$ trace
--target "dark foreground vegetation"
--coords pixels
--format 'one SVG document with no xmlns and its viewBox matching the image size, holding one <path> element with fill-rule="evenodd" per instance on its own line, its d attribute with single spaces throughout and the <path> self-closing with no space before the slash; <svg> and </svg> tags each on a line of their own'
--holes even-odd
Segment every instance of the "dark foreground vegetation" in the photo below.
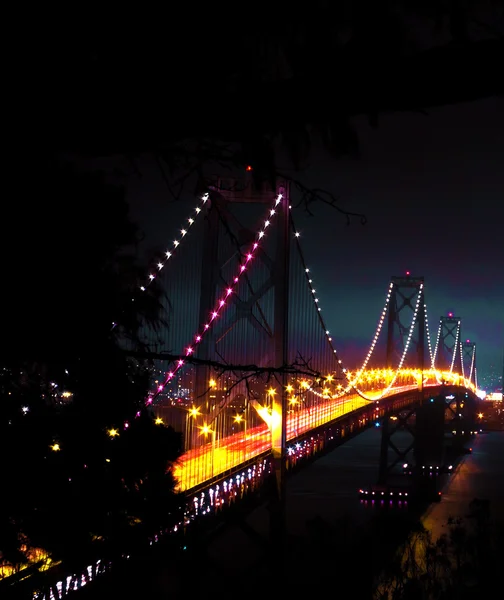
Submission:
<svg viewBox="0 0 504 600">
<path fill-rule="evenodd" d="M 96 556 L 104 559 L 126 553 L 148 534 L 179 520 L 180 501 L 175 493 L 171 466 L 180 454 L 181 436 L 153 419 L 144 407 L 149 379 L 147 365 L 131 361 L 123 351 L 124 344 L 141 348 L 141 323 L 158 323 L 159 292 L 154 285 L 140 297 L 135 292 L 141 272 L 135 256 L 139 233 L 129 219 L 122 189 L 108 185 L 101 175 L 86 175 L 62 164 L 43 160 L 35 181 L 40 197 L 50 198 L 50 202 L 40 202 L 27 211 L 24 205 L 11 207 L 23 224 L 22 233 L 12 240 L 11 254 L 16 257 L 4 274 L 11 291 L 3 297 L 4 319 L 0 349 L 0 455 L 2 459 L 2 479 L 0 501 L 0 581 L 10 575 L 22 579 L 26 567 L 46 569 L 64 561 L 64 569 L 82 568 Z"/>
</svg>

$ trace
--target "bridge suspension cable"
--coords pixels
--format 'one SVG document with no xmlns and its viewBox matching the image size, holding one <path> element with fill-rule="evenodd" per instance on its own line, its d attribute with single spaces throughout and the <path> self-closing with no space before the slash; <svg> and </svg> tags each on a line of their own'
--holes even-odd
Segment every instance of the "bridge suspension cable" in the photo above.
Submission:
<svg viewBox="0 0 504 600">
<path fill-rule="evenodd" d="M 312 275 L 305 260 L 300 241 L 300 234 L 296 229 L 291 213 L 290 218 L 291 228 L 293 232 L 296 246 L 304 272 L 309 291 L 315 306 L 320 324 L 324 332 L 329 347 L 337 363 L 338 367 L 345 371 L 343 363 L 335 346 L 330 332 L 327 328 L 325 321 L 321 313 L 322 311 L 313 283 Z"/>
<path fill-rule="evenodd" d="M 440 320 L 439 323 L 436 338 L 435 346 L 433 354 L 433 365 L 435 369 L 435 365 L 438 352 L 442 328 L 442 320 Z"/>
<path fill-rule="evenodd" d="M 144 284 L 140 286 L 140 291 L 146 291 L 147 287 L 153 282 L 157 275 L 157 273 L 163 269 L 167 263 L 174 255 L 182 241 L 184 239 L 195 222 L 197 216 L 201 214 L 206 206 L 209 198 L 209 193 L 207 192 L 202 196 L 199 204 L 194 209 L 196 215 L 186 218 L 187 224 L 180 229 L 179 237 L 173 241 L 173 248 L 165 251 L 163 258 L 159 259 L 148 275 L 148 279 Z"/>
<path fill-rule="evenodd" d="M 476 346 L 474 345 L 472 350 L 472 354 L 471 361 L 469 377 L 468 378 L 471 383 L 472 379 L 474 369 L 476 350 Z M 476 384 L 476 389 L 477 387 L 477 382 Z"/>
<path fill-rule="evenodd" d="M 181 243 L 188 233 L 190 229 L 194 224 L 198 216 L 203 213 L 209 198 L 209 193 L 207 192 L 202 195 L 199 202 L 194 209 L 194 215 L 187 218 L 180 229 L 180 238 L 173 240 L 173 248 L 170 250 L 166 250 L 162 258 L 158 258 L 157 262 L 148 270 L 150 271 L 146 281 L 139 286 L 140 292 L 145 292 L 149 286 L 156 278 L 158 273 L 165 267 L 167 263 L 174 255 Z M 118 322 L 114 321 L 110 330 L 114 330 L 117 326 Z"/>
<path fill-rule="evenodd" d="M 271 220 L 276 214 L 276 210 L 282 199 L 282 194 L 278 194 L 275 200 L 272 208 L 268 210 L 268 214 L 253 243 L 250 247 L 248 251 L 240 261 L 239 269 L 232 280 L 228 283 L 222 296 L 217 301 L 213 311 L 210 314 L 208 320 L 194 336 L 193 343 L 188 346 L 184 351 L 184 356 L 189 357 L 195 353 L 195 347 L 200 344 L 205 334 L 212 326 L 216 319 L 220 317 L 227 307 L 227 301 L 235 289 L 250 262 L 254 257 L 260 245 L 260 242 L 266 234 L 267 229 L 271 224 Z M 159 385 L 154 393 L 149 394 L 146 400 L 146 404 L 151 404 L 186 363 L 184 359 L 180 358 L 175 364 L 174 368 L 165 375 L 163 382 Z"/>
<path fill-rule="evenodd" d="M 347 385 L 337 393 L 330 396 L 333 400 L 340 398 L 346 394 L 352 389 L 362 398 L 367 401 L 371 401 L 376 400 L 365 395 L 357 386 L 359 379 L 365 370 L 372 356 L 382 329 L 388 309 L 394 283 L 390 282 L 385 302 L 372 342 L 365 359 L 361 367 L 353 379 L 349 375 L 348 369 L 344 367 L 342 359 L 336 349 L 329 331 L 321 314 L 321 308 L 319 304 L 319 299 L 316 294 L 311 273 L 306 263 L 299 238 L 299 233 L 295 228 L 293 220 L 291 215 L 291 221 L 297 247 L 305 273 L 309 291 L 314 301 L 321 325 L 325 333 L 329 347 L 337 362 L 337 366 L 341 369 L 347 381 Z M 322 398 L 327 398 L 327 396 L 321 393 L 312 386 L 306 387 L 306 390 Z"/>
<path fill-rule="evenodd" d="M 372 342 L 365 359 L 361 367 L 358 371 L 353 381 L 354 382 L 350 382 L 350 387 L 354 387 L 360 377 L 366 368 L 368 363 L 372 356 L 385 321 L 385 318 L 389 308 L 390 299 L 392 294 L 392 290 L 394 286 L 393 282 L 389 283 L 389 287 L 384 306 L 382 310 Z"/>
<path fill-rule="evenodd" d="M 441 325 L 438 329 L 436 343 L 434 352 L 432 349 L 432 343 L 430 335 L 430 331 L 428 317 L 427 305 L 424 303 L 425 317 L 425 322 L 427 337 L 428 346 L 432 372 L 433 372 L 437 382 L 439 385 L 441 382 L 441 378 L 435 368 L 435 358 L 438 348 L 441 330 Z"/>
<path fill-rule="evenodd" d="M 412 318 L 403 352 L 396 370 L 390 382 L 384 390 L 382 390 L 379 396 L 375 398 L 369 398 L 359 390 L 359 394 L 363 397 L 369 400 L 378 400 L 387 395 L 395 383 L 403 366 L 407 353 L 412 339 L 420 305 L 420 302 L 423 302 L 423 284 L 421 284 Z M 387 305 L 388 303 L 389 295 L 387 298 Z M 391 283 L 390 289 L 392 289 L 392 285 Z M 423 372 L 420 376 L 423 377 Z M 387 310 L 385 306 L 384 311 Z M 366 360 L 364 364 L 367 364 Z"/>
<path fill-rule="evenodd" d="M 460 354 L 461 372 L 462 378 L 465 379 L 464 366 L 463 349 L 462 344 L 460 341 L 458 345 L 459 347 Z"/>
<path fill-rule="evenodd" d="M 451 363 L 449 373 L 452 374 L 454 366 L 457 353 L 457 349 L 459 345 L 460 335 L 460 319 L 457 324 L 456 334 L 455 335 L 455 339 L 451 361 Z"/>
<path fill-rule="evenodd" d="M 290 223 L 294 236 L 296 247 L 304 273 L 305 279 L 307 283 L 307 287 L 309 294 L 312 299 L 314 307 L 317 313 L 318 319 L 328 345 L 330 351 L 336 363 L 336 368 L 341 370 L 346 375 L 347 371 L 333 341 L 333 339 L 322 315 L 322 309 L 315 289 L 311 271 L 308 267 L 305 259 L 300 240 L 300 233 L 296 228 L 291 212 L 290 217 Z M 310 392 L 321 398 L 327 398 L 327 395 L 321 393 L 312 386 L 309 386 L 304 389 Z M 344 395 L 351 388 L 347 388 L 342 390 L 339 394 L 331 395 L 332 400 L 338 398 Z"/>
<path fill-rule="evenodd" d="M 425 326 L 426 328 L 427 339 L 429 355 L 430 359 L 431 369 L 434 369 L 434 356 L 433 352 L 431 339 L 430 332 L 428 317 L 427 305 L 424 303 Z"/>
</svg>

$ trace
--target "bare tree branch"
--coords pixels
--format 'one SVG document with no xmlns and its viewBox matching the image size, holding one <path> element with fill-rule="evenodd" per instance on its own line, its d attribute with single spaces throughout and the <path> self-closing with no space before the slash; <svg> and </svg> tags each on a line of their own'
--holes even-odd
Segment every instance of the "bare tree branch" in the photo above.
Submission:
<svg viewBox="0 0 504 600">
<path fill-rule="evenodd" d="M 186 364 L 190 364 L 196 366 L 205 366 L 210 367 L 220 374 L 232 372 L 246 374 L 241 376 L 242 380 L 237 383 L 258 375 L 266 375 L 269 377 L 275 377 L 282 374 L 298 375 L 299 376 L 312 378 L 321 382 L 327 380 L 327 376 L 323 374 L 319 371 L 310 367 L 310 360 L 304 359 L 300 356 L 292 363 L 278 367 L 263 367 L 253 364 L 226 364 L 218 361 L 202 359 L 180 355 L 162 352 L 157 353 L 155 352 L 131 351 L 129 350 L 124 352 L 129 356 L 141 360 L 159 360 L 176 363 L 182 361 Z M 339 377 L 333 377 L 333 379 L 342 379 Z"/>
</svg>

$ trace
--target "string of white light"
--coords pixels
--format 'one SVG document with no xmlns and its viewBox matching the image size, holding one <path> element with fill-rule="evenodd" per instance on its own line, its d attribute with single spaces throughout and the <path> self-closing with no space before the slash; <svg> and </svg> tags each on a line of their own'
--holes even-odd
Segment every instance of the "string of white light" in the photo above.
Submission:
<svg viewBox="0 0 504 600">
<path fill-rule="evenodd" d="M 459 342 L 460 355 L 461 367 L 461 374 L 463 379 L 465 379 L 464 366 L 463 347 L 461 342 Z"/>
<path fill-rule="evenodd" d="M 292 216 L 290 218 L 291 227 L 293 231 L 296 245 L 301 261 L 307 283 L 308 289 L 318 315 L 319 320 L 330 350 L 334 357 L 338 366 L 346 376 L 347 370 L 344 365 L 334 344 L 333 339 L 327 327 L 324 319 L 321 313 L 322 311 L 313 281 L 310 269 L 307 266 L 302 249 L 300 241 L 300 232 L 296 230 Z M 305 389 L 322 398 L 328 397 L 309 386 Z M 340 397 L 346 393 L 351 388 L 347 388 L 335 396 L 330 396 L 333 399 Z"/>
<path fill-rule="evenodd" d="M 201 214 L 209 198 L 209 193 L 207 192 L 201 197 L 200 202 L 194 209 L 195 215 L 187 218 L 187 224 L 180 229 L 179 238 L 173 241 L 173 247 L 165 251 L 164 257 L 157 262 L 148 276 L 148 280 L 145 284 L 140 286 L 140 291 L 146 291 L 146 289 L 149 285 L 156 277 L 158 273 L 162 270 L 178 249 L 182 241 L 188 233 L 190 228 L 194 225 L 197 216 Z"/>
<path fill-rule="evenodd" d="M 437 333 L 435 346 L 433 356 L 433 363 L 435 369 L 435 364 L 437 356 L 439 345 L 441 334 L 442 324 L 442 320 L 440 319 Z"/>
<path fill-rule="evenodd" d="M 378 339 L 382 329 L 389 306 L 390 299 L 392 294 L 392 290 L 394 286 L 393 282 L 389 283 L 389 287 L 384 306 L 382 310 L 374 336 L 370 347 L 362 365 L 353 381 L 353 382 L 349 384 L 353 387 L 360 377 L 367 366 L 376 346 Z"/>
<path fill-rule="evenodd" d="M 456 332 L 455 339 L 452 356 L 450 369 L 449 373 L 452 374 L 455 362 L 455 358 L 456 358 L 460 334 L 460 319 L 457 324 L 457 328 Z"/>
<path fill-rule="evenodd" d="M 424 306 L 425 324 L 428 344 L 428 348 L 430 360 L 431 368 L 434 369 L 434 359 L 431 340 L 430 333 L 428 317 L 427 305 L 425 303 Z"/>
<path fill-rule="evenodd" d="M 470 370 L 469 377 L 469 382 L 471 382 L 474 368 L 475 358 L 476 351 L 476 347 L 477 346 L 473 345 L 473 350 L 472 354 Z"/>
<path fill-rule="evenodd" d="M 188 346 L 184 351 L 185 357 L 190 357 L 195 351 L 195 347 L 200 344 L 204 336 L 212 326 L 217 318 L 221 316 L 227 305 L 227 301 L 239 282 L 241 277 L 245 272 L 250 262 L 253 258 L 260 244 L 259 243 L 266 234 L 266 230 L 271 224 L 271 220 L 277 213 L 276 209 L 282 200 L 282 194 L 278 194 L 275 199 L 273 208 L 269 209 L 269 213 L 263 225 L 257 234 L 256 239 L 240 262 L 239 268 L 237 273 L 231 282 L 227 285 L 223 294 L 216 304 L 214 310 L 210 313 L 208 321 L 202 326 L 200 331 L 195 334 L 193 344 Z M 158 395 L 162 392 L 164 388 L 175 376 L 185 363 L 185 359 L 179 359 L 172 370 L 167 373 L 163 381 L 157 388 L 155 392 L 147 397 L 146 403 L 151 404 Z M 285 210 L 289 209 L 286 206 Z"/>
<path fill-rule="evenodd" d="M 147 281 L 143 284 L 138 286 L 141 292 L 145 292 L 149 286 L 154 280 L 159 272 L 165 267 L 168 261 L 172 258 L 179 247 L 183 238 L 188 234 L 189 230 L 194 224 L 198 215 L 202 214 L 204 208 L 207 204 L 209 197 L 209 193 L 204 193 L 195 209 L 195 215 L 187 218 L 187 225 L 186 225 L 180 229 L 180 238 L 173 241 L 173 248 L 170 250 L 166 250 L 162 259 L 158 259 L 157 263 L 150 270 Z M 114 330 L 118 324 L 115 320 L 112 324 L 111 330 Z M 132 297 L 132 301 L 136 300 Z"/>
<path fill-rule="evenodd" d="M 348 369 L 344 367 L 343 362 L 334 346 L 329 330 L 326 327 L 324 320 L 320 314 L 321 310 L 311 274 L 310 270 L 306 264 L 299 239 L 301 234 L 294 227 L 293 219 L 291 218 L 294 234 L 301 259 L 311 297 L 312 297 L 330 348 L 347 380 L 348 384 L 339 393 L 330 395 L 330 399 L 338 399 L 353 389 L 364 399 L 370 401 L 375 400 L 368 397 L 360 390 L 356 386 L 360 377 L 366 368 L 372 356 L 385 321 L 394 284 L 390 282 L 385 302 L 373 338 L 372 342 L 362 365 L 354 379 L 350 381 Z M 322 398 L 327 398 L 327 395 L 321 393 L 314 389 L 313 386 L 309 386 L 305 389 Z"/>
<path fill-rule="evenodd" d="M 440 385 L 442 380 L 439 374 L 435 368 L 435 359 L 438 348 L 441 330 L 441 325 L 439 326 L 437 334 L 436 344 L 434 352 L 432 351 L 432 347 L 430 334 L 430 330 L 428 321 L 427 306 L 428 305 L 424 304 L 425 314 L 425 320 L 427 335 L 429 351 L 431 363 L 431 369 L 434 373 L 437 381 Z"/>
<path fill-rule="evenodd" d="M 417 297 L 416 303 L 406 342 L 403 351 L 400 361 L 392 379 L 386 388 L 381 392 L 379 397 L 375 398 L 370 398 L 365 396 L 362 391 L 359 390 L 360 395 L 370 400 L 379 400 L 388 394 L 388 393 L 395 383 L 400 373 L 410 345 L 417 319 L 419 307 L 423 297 L 423 284 L 421 284 Z"/>
</svg>

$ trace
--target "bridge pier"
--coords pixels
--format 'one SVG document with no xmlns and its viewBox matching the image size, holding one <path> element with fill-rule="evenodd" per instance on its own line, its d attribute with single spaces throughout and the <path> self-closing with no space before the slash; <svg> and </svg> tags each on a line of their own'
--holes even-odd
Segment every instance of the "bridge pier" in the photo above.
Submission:
<svg viewBox="0 0 504 600">
<path fill-rule="evenodd" d="M 476 403 L 472 402 L 467 393 L 462 392 L 456 392 L 446 397 L 446 406 L 447 412 L 451 414 L 451 419 L 449 423 L 449 429 L 453 436 L 453 446 L 454 450 L 460 452 L 466 442 L 470 437 L 472 432 L 477 431 L 478 427 L 477 418 Z"/>
<path fill-rule="evenodd" d="M 479 404 L 475 396 L 466 389 L 444 385 L 436 390 L 436 395 L 429 395 L 428 389 L 418 392 L 417 398 L 406 408 L 397 407 L 381 413 L 381 443 L 378 482 L 379 486 L 391 486 L 401 472 L 395 465 L 405 463 L 404 472 L 413 476 L 413 487 L 418 492 L 432 490 L 434 479 L 424 476 L 447 471 L 457 456 L 465 452 L 464 447 L 478 429 L 478 418 Z M 407 431 L 412 438 L 406 448 L 399 446 L 399 440 L 395 443 L 393 436 L 400 430 Z"/>
<path fill-rule="evenodd" d="M 445 418 L 445 401 L 443 395 L 425 400 L 417 409 L 416 414 L 414 448 L 414 455 L 417 474 L 421 472 L 422 467 L 431 465 L 435 465 L 440 467 L 444 464 L 445 446 L 444 448 Z"/>
<path fill-rule="evenodd" d="M 386 413 L 381 422 L 381 441 L 378 483 L 385 486 L 388 482 L 392 471 L 397 464 L 408 462 L 408 456 L 413 452 L 415 473 L 421 474 L 424 466 L 436 465 L 441 466 L 444 462 L 444 431 L 445 402 L 443 395 L 435 398 L 420 399 L 409 408 L 394 415 Z M 405 449 L 399 448 L 394 442 L 393 437 L 400 430 L 407 430 L 413 439 Z M 389 458 L 390 449 L 393 451 L 393 459 Z M 391 418 L 396 419 L 392 424 Z"/>
</svg>

